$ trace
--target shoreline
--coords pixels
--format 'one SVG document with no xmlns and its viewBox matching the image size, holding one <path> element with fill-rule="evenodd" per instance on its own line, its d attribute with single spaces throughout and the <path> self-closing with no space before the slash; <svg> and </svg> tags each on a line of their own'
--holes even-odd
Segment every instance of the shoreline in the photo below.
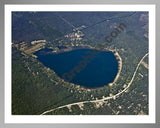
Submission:
<svg viewBox="0 0 160 128">
<path fill-rule="evenodd" d="M 108 84 L 110 86 L 111 86 L 117 81 L 119 76 L 121 72 L 122 66 L 122 60 L 120 56 L 116 50 L 114 53 L 114 54 L 117 60 L 118 64 L 118 72 L 113 82 Z"/>
<path fill-rule="evenodd" d="M 116 76 L 113 81 L 114 82 L 108 83 L 108 84 L 101 87 L 90 88 L 84 87 L 84 86 L 69 82 L 66 81 L 62 78 L 57 75 L 56 72 L 51 69 L 49 70 L 52 70 L 56 75 L 60 81 L 66 83 L 64 84 L 68 84 L 75 87 L 79 89 L 90 91 L 92 90 L 101 89 L 107 86 L 111 87 L 118 79 L 119 76 L 122 68 L 122 60 L 120 56 L 117 51 L 109 49 L 101 49 L 86 45 L 87 46 L 80 46 L 72 47 L 69 49 L 63 49 L 59 51 L 53 52 L 53 51 L 49 53 L 53 54 L 57 54 L 61 53 L 68 52 L 79 49 L 95 49 L 101 51 L 108 51 L 113 53 L 117 60 L 118 66 L 118 71 Z M 47 48 L 45 49 L 50 49 L 54 50 L 51 48 Z"/>
</svg>

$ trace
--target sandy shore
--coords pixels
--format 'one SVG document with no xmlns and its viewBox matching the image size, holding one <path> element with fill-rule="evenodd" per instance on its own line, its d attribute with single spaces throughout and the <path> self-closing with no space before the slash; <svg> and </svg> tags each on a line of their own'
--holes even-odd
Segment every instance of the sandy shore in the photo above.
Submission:
<svg viewBox="0 0 160 128">
<path fill-rule="evenodd" d="M 117 75 L 112 83 L 109 83 L 109 86 L 112 86 L 117 80 L 120 74 L 122 67 L 122 60 L 120 56 L 117 51 L 114 51 L 114 55 L 115 55 L 118 62 L 118 71 Z"/>
</svg>

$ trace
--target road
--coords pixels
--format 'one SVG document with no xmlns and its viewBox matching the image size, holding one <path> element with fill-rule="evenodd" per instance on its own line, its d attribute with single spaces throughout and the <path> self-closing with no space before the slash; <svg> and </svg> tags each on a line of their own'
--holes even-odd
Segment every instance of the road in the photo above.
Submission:
<svg viewBox="0 0 160 128">
<path fill-rule="evenodd" d="M 106 100 L 113 99 L 114 99 L 126 91 L 127 91 L 128 87 L 129 88 L 133 81 L 137 71 L 139 67 L 143 60 L 149 53 L 146 53 L 143 57 L 139 62 L 134 72 L 131 80 L 127 86 L 120 92 L 115 95 L 103 98 L 99 100 L 84 101 L 80 102 L 73 103 L 62 106 L 52 109 L 46 111 L 41 114 L 42 115 L 44 115 L 45 114 L 53 111 L 61 108 L 68 107 L 75 105 L 77 105 L 87 103 L 102 102 Z"/>
</svg>

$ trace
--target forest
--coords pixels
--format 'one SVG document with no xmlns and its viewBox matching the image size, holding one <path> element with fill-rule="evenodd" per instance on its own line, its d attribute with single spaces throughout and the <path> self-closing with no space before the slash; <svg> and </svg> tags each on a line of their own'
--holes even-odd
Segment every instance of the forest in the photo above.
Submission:
<svg viewBox="0 0 160 128">
<path fill-rule="evenodd" d="M 110 95 L 114 95 L 123 90 L 126 85 L 128 85 L 139 62 L 146 53 L 148 53 L 148 37 L 146 36 L 148 33 L 148 12 L 12 12 L 12 90 L 12 115 L 38 115 L 44 112 L 44 111 L 68 104 L 83 101 L 101 99 Z M 28 48 L 33 40 L 46 40 L 45 47 L 57 50 L 61 47 L 71 48 L 71 46 L 85 46 L 98 47 L 98 43 L 105 45 L 106 49 L 116 50 L 122 58 L 122 69 L 119 77 L 115 84 L 111 86 L 105 86 L 101 88 L 93 89 L 84 89 L 69 82 L 65 82 L 57 76 L 54 71 L 46 67 L 34 57 L 25 53 L 20 47 L 22 42 L 26 42 Z M 84 103 L 82 107 L 74 105 L 69 108 L 65 107 L 46 114 L 59 115 L 113 115 L 117 114 L 124 115 L 135 115 L 142 114 L 140 115 L 148 114 L 148 69 L 141 64 L 137 72 L 133 82 L 128 90 L 117 98 L 105 101 L 102 103 Z M 106 43 L 105 37 L 111 33 L 120 23 L 124 23 L 126 26 L 125 31 L 120 33 L 117 37 L 113 39 L 112 43 Z M 143 60 L 148 65 L 148 56 Z M 77 32 L 79 37 L 75 36 Z M 78 31 L 74 29 L 78 27 Z M 81 27 L 83 25 L 86 27 Z"/>
</svg>

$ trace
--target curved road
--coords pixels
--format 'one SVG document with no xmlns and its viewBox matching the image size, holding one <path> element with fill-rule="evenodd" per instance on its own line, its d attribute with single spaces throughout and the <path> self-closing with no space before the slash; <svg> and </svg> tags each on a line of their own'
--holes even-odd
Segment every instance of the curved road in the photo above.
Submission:
<svg viewBox="0 0 160 128">
<path fill-rule="evenodd" d="M 46 111 L 41 114 L 42 115 L 43 115 L 47 113 L 51 112 L 58 109 L 66 107 L 69 107 L 73 105 L 79 105 L 84 103 L 88 103 L 91 102 L 89 103 L 98 102 L 102 102 L 109 99 L 114 99 L 124 92 L 129 88 L 133 81 L 137 71 L 140 65 L 143 60 L 149 53 L 146 53 L 143 57 L 139 62 L 135 70 L 131 80 L 126 88 L 124 89 L 120 92 L 115 95 L 98 100 L 86 101 L 85 101 L 74 103 L 69 104 L 62 106 L 49 110 Z"/>
</svg>

